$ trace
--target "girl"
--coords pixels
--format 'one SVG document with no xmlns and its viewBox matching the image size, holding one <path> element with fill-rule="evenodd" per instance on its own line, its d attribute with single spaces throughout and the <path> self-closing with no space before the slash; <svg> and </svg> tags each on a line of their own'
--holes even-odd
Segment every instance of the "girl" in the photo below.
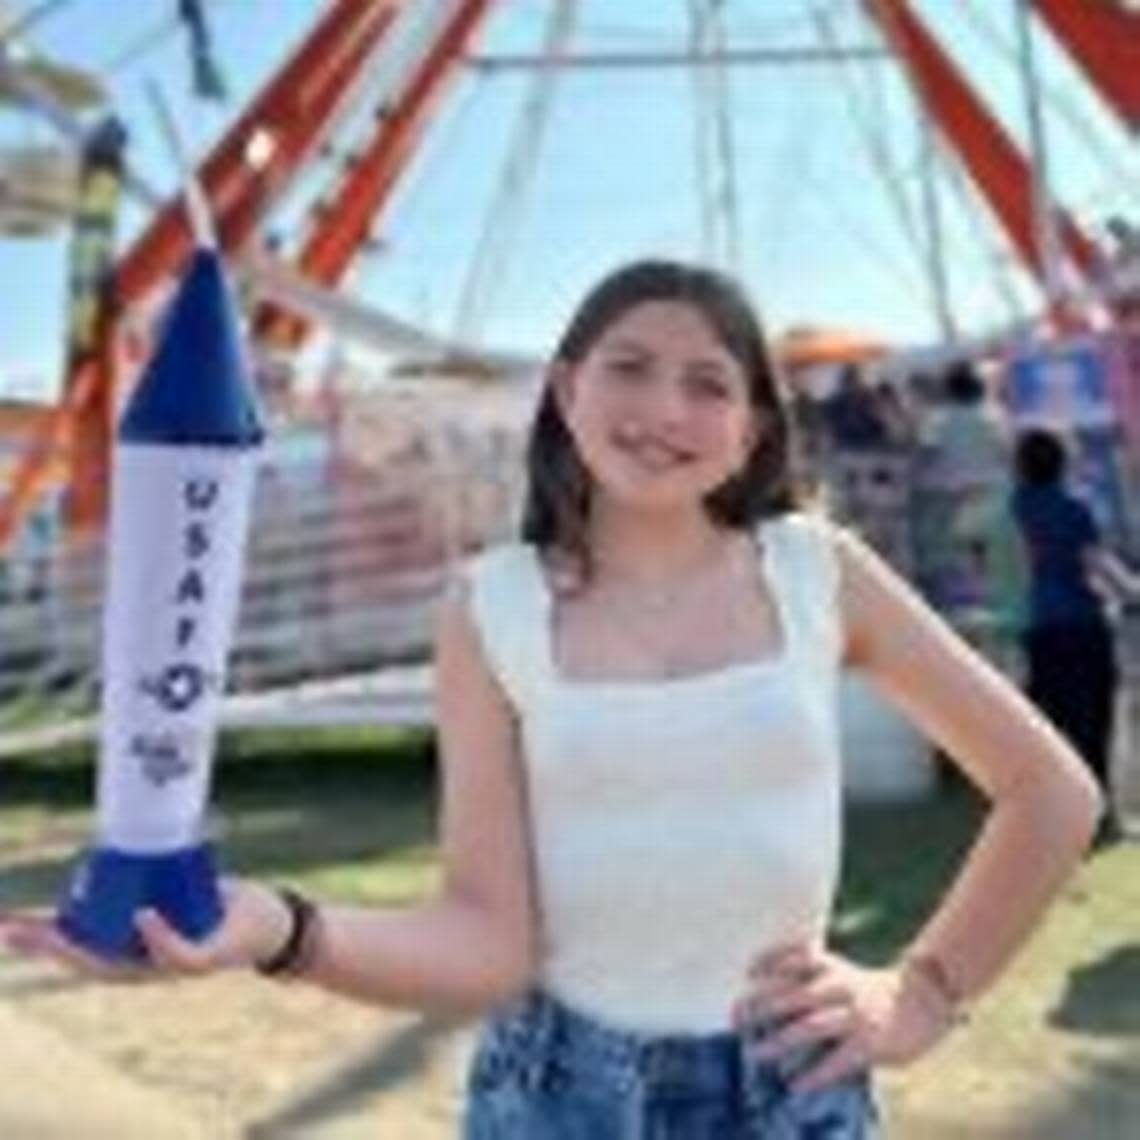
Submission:
<svg viewBox="0 0 1140 1140">
<path fill-rule="evenodd" d="M 1012 686 L 977 658 L 862 542 L 796 506 L 788 478 L 791 445 L 783 397 L 754 316 L 736 286 L 715 273 L 678 264 L 647 261 L 612 274 L 585 300 L 558 347 L 533 429 L 523 539 L 478 556 L 440 611 L 437 652 L 444 886 L 434 902 L 394 912 L 319 904 L 245 880 L 228 883 L 224 925 L 201 945 L 184 941 L 152 913 L 139 914 L 139 929 L 157 971 L 181 974 L 254 966 L 369 1001 L 486 1013 L 471 1069 L 464 1124 L 467 1140 L 860 1138 L 880 1135 L 867 1075 L 875 1066 L 909 1064 L 934 1046 L 1015 953 L 1087 845 L 1098 809 L 1097 790 L 1073 752 Z M 832 953 L 824 942 L 840 857 L 838 671 L 857 665 L 965 769 L 994 806 L 958 882 L 895 965 L 871 969 Z M 62 941 L 47 921 L 11 918 L 8 940 L 90 971 L 108 970 Z"/>
</svg>

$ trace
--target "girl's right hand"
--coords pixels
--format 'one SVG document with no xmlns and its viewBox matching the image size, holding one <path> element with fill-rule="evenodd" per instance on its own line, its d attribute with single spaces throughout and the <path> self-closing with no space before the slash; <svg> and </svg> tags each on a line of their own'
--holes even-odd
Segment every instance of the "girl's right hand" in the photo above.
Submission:
<svg viewBox="0 0 1140 1140">
<path fill-rule="evenodd" d="M 223 917 L 221 925 L 205 939 L 196 942 L 181 935 L 155 911 L 143 910 L 136 913 L 136 926 L 149 956 L 149 963 L 127 964 L 105 961 L 66 938 L 57 927 L 54 914 L 41 912 L 0 914 L 0 943 L 19 955 L 50 959 L 83 976 L 106 981 L 140 981 L 182 976 L 199 976 L 227 969 L 252 967 L 272 956 L 287 938 L 291 919 L 284 903 L 273 889 L 251 880 L 227 879 L 222 881 Z"/>
</svg>

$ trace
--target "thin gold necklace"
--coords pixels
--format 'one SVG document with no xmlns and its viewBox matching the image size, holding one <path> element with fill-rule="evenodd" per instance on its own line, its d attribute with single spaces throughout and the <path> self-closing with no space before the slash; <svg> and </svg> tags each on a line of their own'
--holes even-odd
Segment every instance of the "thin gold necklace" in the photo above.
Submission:
<svg viewBox="0 0 1140 1140">
<path fill-rule="evenodd" d="M 604 615 L 619 628 L 627 641 L 638 649 L 647 661 L 647 670 L 653 675 L 642 679 L 667 680 L 690 675 L 704 668 L 694 664 L 691 642 L 687 640 L 683 645 L 662 644 L 662 632 L 669 630 L 670 618 L 678 613 L 680 604 L 696 585 L 705 583 L 718 566 L 725 566 L 725 555 L 731 568 L 737 553 L 731 543 L 721 547 L 680 579 L 668 584 L 655 584 L 619 582 L 619 590 L 607 597 L 603 592 L 600 600 L 607 603 Z M 598 563 L 594 562 L 594 585 L 597 586 Z"/>
<path fill-rule="evenodd" d="M 718 545 L 711 555 L 702 558 L 694 566 L 676 578 L 654 582 L 610 576 L 608 584 L 611 590 L 614 585 L 618 585 L 619 603 L 630 598 L 635 599 L 634 608 L 641 609 L 658 616 L 674 608 L 696 585 L 700 584 L 720 567 L 732 553 L 732 545 Z"/>
<path fill-rule="evenodd" d="M 667 636 L 671 624 L 670 618 L 682 612 L 683 605 L 691 610 L 699 587 L 703 587 L 723 564 L 723 549 L 713 558 L 706 560 L 698 569 L 667 585 L 639 583 L 624 597 L 619 596 L 610 603 L 608 614 L 620 628 L 625 637 L 646 657 L 654 678 L 666 680 L 688 675 L 695 671 L 692 644 L 687 638 L 683 644 L 671 644 Z"/>
</svg>

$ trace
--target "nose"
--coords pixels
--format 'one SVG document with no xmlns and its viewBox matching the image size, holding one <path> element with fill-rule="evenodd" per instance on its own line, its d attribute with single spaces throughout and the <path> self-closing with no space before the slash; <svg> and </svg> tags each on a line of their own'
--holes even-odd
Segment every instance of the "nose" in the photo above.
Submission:
<svg viewBox="0 0 1140 1140">
<path fill-rule="evenodd" d="M 655 422 L 661 426 L 670 426 L 684 422 L 687 417 L 688 411 L 685 389 L 679 377 L 664 375 L 653 389 L 652 410 Z"/>
</svg>

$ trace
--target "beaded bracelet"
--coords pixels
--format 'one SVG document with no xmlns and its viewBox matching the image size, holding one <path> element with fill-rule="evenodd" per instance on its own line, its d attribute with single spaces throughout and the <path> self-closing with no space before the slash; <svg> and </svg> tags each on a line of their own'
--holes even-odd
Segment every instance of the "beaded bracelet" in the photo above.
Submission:
<svg viewBox="0 0 1140 1140">
<path fill-rule="evenodd" d="M 903 970 L 910 970 L 919 975 L 938 996 L 949 1016 L 950 1023 L 955 1025 L 962 1024 L 970 1020 L 964 996 L 955 984 L 940 959 L 929 953 L 906 954 L 903 959 Z"/>
<path fill-rule="evenodd" d="M 277 888 L 278 896 L 289 911 L 290 925 L 288 933 L 282 946 L 270 957 L 255 964 L 255 969 L 259 974 L 269 977 L 297 976 L 304 972 L 313 959 L 319 933 L 320 917 L 318 907 L 302 894 L 288 887 Z"/>
</svg>

